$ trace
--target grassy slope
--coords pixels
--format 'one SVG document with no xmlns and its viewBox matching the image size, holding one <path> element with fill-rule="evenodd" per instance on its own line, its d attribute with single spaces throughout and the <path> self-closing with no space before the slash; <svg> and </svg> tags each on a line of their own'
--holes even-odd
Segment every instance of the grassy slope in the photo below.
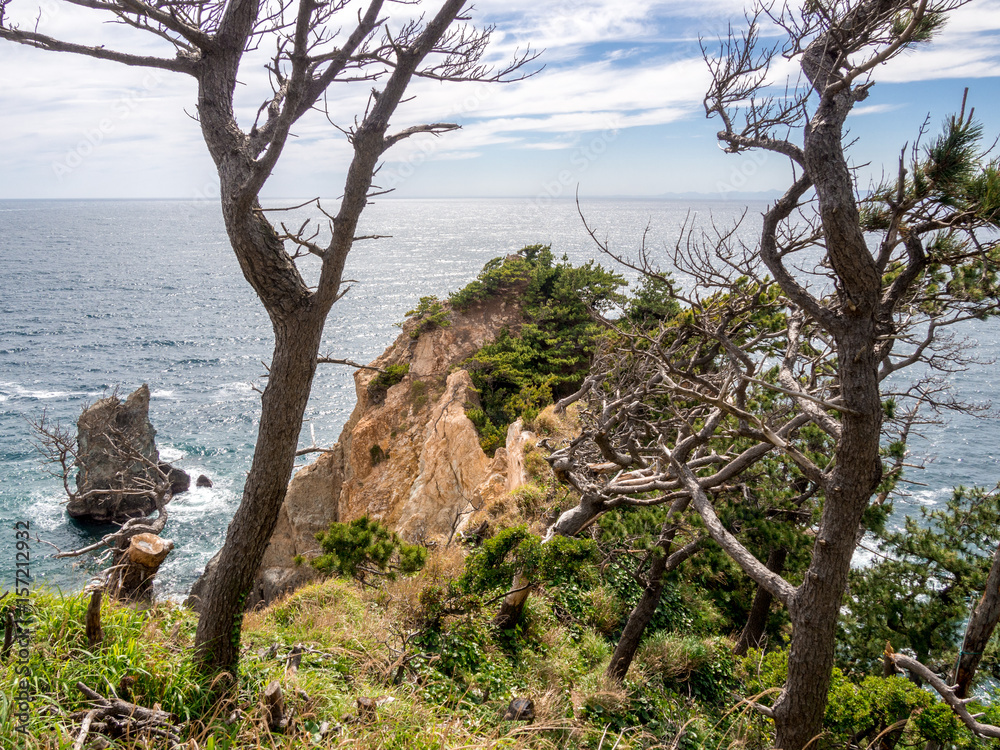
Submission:
<svg viewBox="0 0 1000 750">
<path fill-rule="evenodd" d="M 680 693 L 667 691 L 643 695 L 642 706 L 657 704 L 660 720 L 650 730 L 628 714 L 654 671 L 683 678 L 682 654 L 662 664 L 666 649 L 647 657 L 633 684 L 623 689 L 607 684 L 601 674 L 611 650 L 607 642 L 592 630 L 569 629 L 557 620 L 546 597 L 533 598 L 526 625 L 516 644 L 504 650 L 492 637 L 488 611 L 448 619 L 436 648 L 411 646 L 408 652 L 418 654 L 399 672 L 401 649 L 419 590 L 457 565 L 454 554 L 438 555 L 418 577 L 365 589 L 352 581 L 334 578 L 305 588 L 246 619 L 239 694 L 231 704 L 208 706 L 206 686 L 193 675 L 189 656 L 197 615 L 166 602 L 142 612 L 114 604 L 104 603 L 105 642 L 93 651 L 86 648 L 83 619 L 88 597 L 35 593 L 36 621 L 30 666 L 37 691 L 26 748 L 70 748 L 80 725 L 67 720 L 67 714 L 88 707 L 75 685 L 80 680 L 107 696 L 130 676 L 133 701 L 148 707 L 155 703 L 189 720 L 186 737 L 200 747 L 509 748 L 602 747 L 639 747 L 668 741 L 691 715 Z M 266 730 L 260 698 L 263 687 L 278 678 L 297 713 L 292 732 L 272 735 Z M 532 696 L 538 717 L 531 724 L 499 720 L 512 696 Z M 391 697 L 372 720 L 357 720 L 357 697 Z M 286 675 L 281 658 L 296 643 L 310 648 L 296 674 Z M 11 703 L 0 702 L 0 737 L 15 737 Z M 14 695 L 13 660 L 0 673 L 3 696 Z M 326 720 L 336 732 L 321 738 L 317 729 Z M 266 652 L 277 643 L 277 658 Z"/>
</svg>

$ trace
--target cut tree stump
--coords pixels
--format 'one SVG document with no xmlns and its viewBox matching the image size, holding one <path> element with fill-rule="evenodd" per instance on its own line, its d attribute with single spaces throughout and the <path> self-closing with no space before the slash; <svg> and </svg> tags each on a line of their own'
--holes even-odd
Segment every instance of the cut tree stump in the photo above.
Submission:
<svg viewBox="0 0 1000 750">
<path fill-rule="evenodd" d="M 101 619 L 101 608 L 103 588 L 97 588 L 92 592 L 91 599 L 86 612 L 85 625 L 85 629 L 88 645 L 93 647 L 99 644 L 103 641 L 103 633 Z"/>
<path fill-rule="evenodd" d="M 150 601 L 152 597 L 152 584 L 157 570 L 174 547 L 174 542 L 150 533 L 140 533 L 132 537 L 121 564 L 125 566 L 119 580 L 117 598 L 129 601 Z"/>
</svg>

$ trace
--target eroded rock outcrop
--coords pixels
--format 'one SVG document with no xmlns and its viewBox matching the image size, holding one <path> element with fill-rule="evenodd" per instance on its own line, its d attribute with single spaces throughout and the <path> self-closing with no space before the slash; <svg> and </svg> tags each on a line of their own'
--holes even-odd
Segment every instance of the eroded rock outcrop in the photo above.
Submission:
<svg viewBox="0 0 1000 750">
<path fill-rule="evenodd" d="M 479 403 L 468 372 L 454 368 L 506 328 L 516 330 L 523 321 L 519 293 L 475 303 L 463 312 L 451 312 L 451 325 L 417 333 L 418 321 L 407 321 L 400 336 L 372 365 L 385 371 L 391 365 L 410 367 L 403 377 L 386 389 L 368 389 L 378 373 L 361 369 L 354 375 L 358 402 L 336 445 L 293 477 L 275 530 L 261 566 L 250 600 L 265 603 L 313 578 L 311 567 L 293 562 L 297 556 L 308 559 L 319 550 L 314 536 L 334 521 L 348 522 L 364 515 L 383 522 L 410 542 L 443 543 L 459 530 L 471 512 L 488 499 L 523 482 L 523 461 L 512 460 L 503 448 L 492 459 L 483 452 L 474 426 L 466 415 L 466 409 Z M 518 422 L 507 435 L 517 445 L 525 435 Z M 204 587 L 202 580 L 192 593 L 197 595 Z M 521 451 L 512 444 L 511 453 Z"/>
<path fill-rule="evenodd" d="M 156 501 L 150 494 L 139 491 L 161 481 L 160 473 L 166 476 L 173 494 L 186 491 L 190 484 L 190 477 L 184 472 L 160 461 L 155 441 L 156 432 L 149 419 L 150 390 L 144 384 L 122 401 L 116 395 L 101 399 L 83 411 L 77 423 L 78 472 L 76 478 L 77 491 L 67 504 L 67 513 L 75 519 L 101 523 L 121 523 L 130 518 L 146 516 L 156 510 Z"/>
</svg>

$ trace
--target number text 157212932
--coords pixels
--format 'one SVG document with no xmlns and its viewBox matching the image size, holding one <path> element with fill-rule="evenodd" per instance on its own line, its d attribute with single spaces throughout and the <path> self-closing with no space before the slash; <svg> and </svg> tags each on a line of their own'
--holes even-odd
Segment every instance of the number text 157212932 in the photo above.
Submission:
<svg viewBox="0 0 1000 750">
<path fill-rule="evenodd" d="M 13 647 L 15 660 L 14 671 L 18 679 L 13 702 L 15 709 L 13 713 L 17 722 L 15 729 L 21 735 L 27 734 L 33 697 L 31 683 L 30 651 L 32 614 L 30 595 L 31 567 L 30 521 L 19 521 L 14 524 L 15 540 L 15 598 L 13 607 L 8 610 L 5 632 L 9 634 L 5 648 Z"/>
</svg>

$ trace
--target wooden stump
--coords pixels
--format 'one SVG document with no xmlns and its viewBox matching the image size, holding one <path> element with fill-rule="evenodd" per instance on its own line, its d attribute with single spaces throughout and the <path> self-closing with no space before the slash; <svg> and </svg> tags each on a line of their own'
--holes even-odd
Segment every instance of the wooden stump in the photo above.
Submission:
<svg viewBox="0 0 1000 750">
<path fill-rule="evenodd" d="M 150 601 L 152 597 L 152 582 L 158 569 L 174 546 L 174 542 L 149 533 L 141 533 L 130 538 L 129 546 L 121 561 L 124 568 L 120 576 L 116 594 L 117 598 L 132 601 Z"/>
<path fill-rule="evenodd" d="M 91 599 L 86 613 L 85 626 L 85 631 L 89 647 L 93 647 L 101 643 L 103 639 L 103 633 L 101 619 L 101 608 L 103 588 L 99 588 L 92 592 Z"/>
</svg>

